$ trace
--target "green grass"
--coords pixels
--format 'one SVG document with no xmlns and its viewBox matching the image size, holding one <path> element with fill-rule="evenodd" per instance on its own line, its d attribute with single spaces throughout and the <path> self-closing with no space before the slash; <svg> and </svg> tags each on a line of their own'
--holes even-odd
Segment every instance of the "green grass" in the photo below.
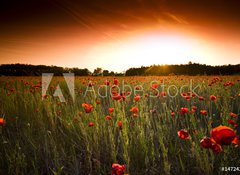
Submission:
<svg viewBox="0 0 240 175">
<path fill-rule="evenodd" d="M 134 175 L 151 174 L 151 175 L 166 174 L 227 174 L 227 172 L 221 172 L 220 168 L 228 166 L 233 167 L 240 167 L 240 153 L 239 148 L 232 145 L 222 147 L 224 151 L 216 155 L 211 150 L 201 148 L 200 141 L 204 136 L 209 136 L 212 128 L 221 124 L 231 127 L 228 123 L 230 111 L 240 115 L 240 86 L 239 77 L 229 76 L 220 77 L 222 82 L 218 81 L 211 86 L 207 86 L 214 77 L 200 77 L 174 76 L 170 77 L 119 77 L 119 83 L 123 82 L 133 88 L 137 85 L 142 85 L 144 92 L 138 92 L 142 97 L 138 103 L 133 100 L 133 94 L 124 101 L 113 101 L 110 96 L 102 98 L 89 92 L 83 97 L 89 77 L 75 77 L 75 102 L 70 95 L 67 86 L 62 77 L 54 77 L 51 85 L 55 86 L 59 83 L 67 102 L 61 103 L 58 98 L 52 96 L 54 90 L 49 90 L 47 99 L 42 100 L 41 88 L 34 88 L 30 84 L 36 84 L 41 81 L 41 77 L 0 77 L 0 91 L 1 95 L 0 104 L 0 115 L 6 120 L 6 124 L 2 127 L 2 133 L 0 137 L 0 174 L 62 174 L 101 175 L 111 174 L 111 167 L 112 163 L 126 164 L 126 174 Z M 179 89 L 193 79 L 194 86 L 199 85 L 197 93 L 206 99 L 200 102 L 196 96 L 188 101 L 179 94 L 175 97 L 149 97 L 154 91 L 151 87 L 150 81 L 156 80 L 159 85 L 159 91 L 161 91 L 160 81 L 164 79 L 166 90 L 170 85 L 174 85 Z M 95 77 L 91 80 L 95 83 L 94 87 L 97 93 L 99 85 L 104 83 L 106 79 L 113 81 L 113 77 Z M 179 139 L 177 133 L 180 129 L 186 129 L 191 136 L 190 140 Z M 197 107 L 196 113 L 180 114 L 180 107 L 187 107 L 191 111 L 192 105 Z M 81 103 L 90 103 L 95 107 L 91 113 L 85 113 Z M 105 116 L 109 115 L 108 110 L 112 106 L 115 110 L 112 115 L 112 120 L 106 121 Z M 134 118 L 130 110 L 134 106 L 139 108 L 138 116 Z M 210 95 L 220 96 L 215 103 L 209 100 Z M 234 86 L 223 86 L 223 82 L 234 81 Z M 199 112 L 203 109 L 207 110 L 208 116 L 202 116 Z M 122 130 L 117 126 L 120 120 L 123 124 Z M 93 127 L 88 126 L 88 122 L 95 122 Z M 172 87 L 169 92 L 173 94 L 176 92 Z M 170 116 L 172 111 L 176 113 L 175 117 Z M 150 113 L 151 109 L 156 109 L 156 113 Z M 101 101 L 101 105 L 96 103 L 96 99 Z M 186 87 L 183 92 L 190 92 Z M 104 93 L 104 87 L 99 91 Z M 30 85 L 25 85 L 28 81 Z M 147 93 L 148 97 L 143 96 Z"/>
</svg>

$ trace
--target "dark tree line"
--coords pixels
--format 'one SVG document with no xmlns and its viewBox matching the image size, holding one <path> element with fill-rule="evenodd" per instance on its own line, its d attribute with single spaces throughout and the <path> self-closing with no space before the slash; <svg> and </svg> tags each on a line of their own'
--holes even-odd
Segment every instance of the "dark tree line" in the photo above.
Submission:
<svg viewBox="0 0 240 175">
<path fill-rule="evenodd" d="M 126 71 L 125 75 L 127 76 L 146 75 L 235 75 L 240 74 L 240 64 L 234 65 L 230 65 L 212 66 L 204 64 L 192 63 L 190 62 L 189 64 L 173 65 L 156 65 L 145 67 L 135 68 L 131 68 Z"/>
<path fill-rule="evenodd" d="M 64 73 L 74 73 L 75 75 L 82 76 L 86 76 L 91 75 L 91 73 L 88 69 L 70 68 L 66 68 L 54 66 L 36 65 L 18 64 L 4 64 L 0 65 L 0 75 L 3 76 L 39 76 L 43 74 L 41 73 L 54 73 L 54 75 L 59 76 L 63 74 Z"/>
<path fill-rule="evenodd" d="M 125 73 L 126 76 L 134 76 L 157 75 L 235 75 L 240 74 L 240 64 L 234 65 L 211 66 L 203 64 L 193 63 L 190 62 L 189 64 L 173 65 L 154 65 L 146 67 L 143 66 L 138 68 L 132 68 L 128 69 Z M 73 73 L 77 76 L 91 76 L 89 75 L 98 76 L 123 76 L 123 73 L 116 73 L 112 71 L 104 70 L 100 68 L 96 68 L 93 72 L 89 71 L 87 68 L 83 69 L 75 68 L 66 68 L 54 66 L 38 65 L 16 64 L 2 64 L 0 67 L 0 76 L 39 76 L 43 73 L 54 73 L 54 75 L 61 75 L 64 73 Z"/>
<path fill-rule="evenodd" d="M 124 74 L 120 73 L 116 73 L 112 71 L 104 70 L 101 68 L 97 68 L 92 72 L 90 71 L 86 68 L 82 69 L 78 68 L 66 68 L 55 66 L 38 65 L 20 64 L 1 64 L 0 67 L 0 76 L 41 76 L 43 72 L 44 73 L 54 73 L 55 76 L 60 76 L 64 73 L 73 73 L 77 76 L 92 76 L 90 75 L 97 76 L 121 76 Z"/>
</svg>

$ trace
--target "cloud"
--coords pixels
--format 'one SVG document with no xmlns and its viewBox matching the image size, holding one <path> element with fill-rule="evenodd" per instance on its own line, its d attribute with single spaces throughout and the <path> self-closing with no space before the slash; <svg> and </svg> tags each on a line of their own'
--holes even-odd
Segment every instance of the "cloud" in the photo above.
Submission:
<svg viewBox="0 0 240 175">
<path fill-rule="evenodd" d="M 169 12 L 163 12 L 163 14 L 167 16 L 170 20 L 174 21 L 180 24 L 189 24 L 183 17 L 179 16 L 176 15 Z"/>
</svg>

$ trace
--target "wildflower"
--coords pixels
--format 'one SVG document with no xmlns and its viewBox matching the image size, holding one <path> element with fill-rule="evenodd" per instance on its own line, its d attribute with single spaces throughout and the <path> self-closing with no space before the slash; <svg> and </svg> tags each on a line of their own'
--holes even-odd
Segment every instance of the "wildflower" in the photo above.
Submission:
<svg viewBox="0 0 240 175">
<path fill-rule="evenodd" d="M 105 119 L 107 120 L 111 120 L 113 118 L 110 116 L 106 116 Z"/>
<path fill-rule="evenodd" d="M 182 107 L 181 110 L 181 114 L 185 114 L 188 113 L 189 109 L 188 111 L 188 108 L 186 108 Z"/>
<path fill-rule="evenodd" d="M 221 152 L 222 152 L 222 149 L 221 145 L 214 143 L 211 148 L 214 153 L 217 154 Z"/>
<path fill-rule="evenodd" d="M 152 90 L 153 89 L 157 89 L 158 88 L 158 84 L 155 83 L 151 85 Z"/>
<path fill-rule="evenodd" d="M 232 140 L 232 144 L 237 145 L 238 145 L 238 143 L 239 137 L 235 137 L 233 141 Z"/>
<path fill-rule="evenodd" d="M 87 114 L 88 113 L 89 113 L 93 111 L 93 106 L 92 105 L 87 103 L 83 103 L 82 106 Z"/>
<path fill-rule="evenodd" d="M 112 166 L 112 170 L 111 175 L 124 175 L 125 167 L 124 165 L 115 164 L 115 162 Z"/>
<path fill-rule="evenodd" d="M 108 110 L 110 115 L 111 114 L 114 112 L 114 108 L 109 108 Z"/>
<path fill-rule="evenodd" d="M 210 138 L 206 137 L 204 137 L 200 142 L 201 146 L 204 148 L 211 148 L 213 144 L 213 142 Z"/>
<path fill-rule="evenodd" d="M 230 114 L 231 117 L 237 117 L 237 114 L 236 114 L 232 112 Z"/>
<path fill-rule="evenodd" d="M 187 131 L 188 130 L 182 129 L 179 131 L 178 130 L 178 134 L 179 138 L 184 139 L 190 139 L 190 135 L 189 134 Z"/>
<path fill-rule="evenodd" d="M 110 81 L 106 80 L 104 84 L 108 86 L 110 85 Z"/>
<path fill-rule="evenodd" d="M 217 100 L 217 97 L 213 95 L 211 95 L 210 98 L 210 100 L 215 101 Z"/>
<path fill-rule="evenodd" d="M 204 137 L 200 142 L 200 144 L 203 148 L 208 149 L 210 149 L 216 154 L 220 153 L 222 150 L 222 149 L 221 145 L 216 143 L 214 140 L 214 139 L 206 137 Z"/>
<path fill-rule="evenodd" d="M 187 96 L 187 93 L 186 92 L 182 92 L 181 95 L 183 97 Z"/>
<path fill-rule="evenodd" d="M 101 101 L 100 100 L 96 100 L 96 104 L 101 104 Z"/>
<path fill-rule="evenodd" d="M 138 95 L 137 94 L 134 98 L 135 102 L 138 102 L 140 100 L 140 96 Z"/>
<path fill-rule="evenodd" d="M 88 126 L 91 127 L 93 127 L 95 124 L 93 122 L 89 122 Z"/>
<path fill-rule="evenodd" d="M 140 86 L 136 86 L 135 89 L 136 90 L 141 90 L 141 87 Z"/>
<path fill-rule="evenodd" d="M 119 85 L 119 83 L 118 79 L 114 78 L 114 83 L 113 81 L 114 85 L 118 86 L 116 85 Z"/>
<path fill-rule="evenodd" d="M 94 85 L 91 81 L 88 83 L 88 87 L 92 87 Z"/>
<path fill-rule="evenodd" d="M 4 118 L 0 118 L 0 126 L 4 125 L 6 122 Z"/>
<path fill-rule="evenodd" d="M 235 120 L 231 119 L 229 119 L 228 122 L 229 124 L 235 127 L 239 126 L 238 125 Z"/>
<path fill-rule="evenodd" d="M 122 129 L 122 125 L 123 125 L 121 120 L 120 122 L 119 120 L 118 125 L 119 129 Z"/>
<path fill-rule="evenodd" d="M 197 95 L 194 93 L 192 93 L 192 97 L 195 97 Z"/>
<path fill-rule="evenodd" d="M 129 110 L 133 113 L 138 113 L 139 111 L 140 110 L 136 107 L 133 107 Z"/>
<path fill-rule="evenodd" d="M 192 98 L 190 96 L 186 96 L 184 97 L 186 100 L 190 100 Z"/>
<path fill-rule="evenodd" d="M 227 145 L 231 144 L 231 143 L 237 136 L 234 130 L 226 126 L 223 126 L 221 125 L 217 127 L 212 129 L 210 135 L 211 133 L 211 137 L 217 144 L 222 145 Z"/>
<path fill-rule="evenodd" d="M 160 95 L 162 97 L 166 97 L 167 95 L 167 93 L 165 92 L 161 92 Z"/>
<path fill-rule="evenodd" d="M 200 114 L 206 116 L 207 115 L 207 111 L 205 110 L 200 110 Z"/>
<path fill-rule="evenodd" d="M 199 97 L 200 102 L 201 101 L 205 100 L 204 97 Z"/>
<path fill-rule="evenodd" d="M 198 109 L 197 108 L 196 106 L 192 106 L 192 112 L 194 112 Z"/>
<path fill-rule="evenodd" d="M 113 94 L 112 97 L 113 100 L 121 100 L 122 98 L 123 97 L 119 94 Z"/>
<path fill-rule="evenodd" d="M 122 100 L 125 100 L 126 99 L 126 95 L 125 92 L 121 92 L 120 94 L 122 98 Z"/>
</svg>

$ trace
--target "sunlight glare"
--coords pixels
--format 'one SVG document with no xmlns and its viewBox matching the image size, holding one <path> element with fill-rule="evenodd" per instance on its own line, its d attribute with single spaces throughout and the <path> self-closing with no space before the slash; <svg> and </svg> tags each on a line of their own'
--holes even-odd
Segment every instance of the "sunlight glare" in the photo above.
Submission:
<svg viewBox="0 0 240 175">
<path fill-rule="evenodd" d="M 200 45 L 199 41 L 185 37 L 175 36 L 169 35 L 148 35 L 141 37 L 136 37 L 125 40 L 121 40 L 121 43 L 108 43 L 94 47 L 89 55 L 89 58 L 93 58 L 93 55 L 97 55 L 97 65 L 101 65 L 101 63 L 108 63 L 112 66 L 119 70 L 123 70 L 124 68 L 129 67 L 147 66 L 155 64 L 185 64 L 191 61 L 196 61 L 193 59 L 198 59 L 202 56 L 203 58 L 203 53 L 206 53 Z"/>
</svg>

